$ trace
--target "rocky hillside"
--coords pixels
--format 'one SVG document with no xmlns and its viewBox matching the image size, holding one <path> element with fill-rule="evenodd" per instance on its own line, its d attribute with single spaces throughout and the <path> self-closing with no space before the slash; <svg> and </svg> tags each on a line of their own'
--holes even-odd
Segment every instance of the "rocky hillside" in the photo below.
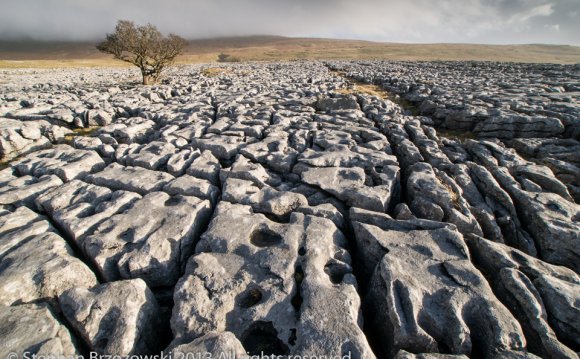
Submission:
<svg viewBox="0 0 580 359">
<path fill-rule="evenodd" d="M 0 86 L 0 153 L 7 166 L 0 173 L 0 343 L 0 357 L 9 353 L 133 355 L 167 353 L 223 354 L 328 355 L 352 358 L 576 358 L 580 349 L 580 190 L 578 69 L 573 66 L 473 63 L 289 62 L 229 65 L 216 69 L 202 65 L 174 68 L 161 86 L 145 87 L 135 84 L 136 72 L 125 69 L 3 70 Z M 359 90 L 356 83 L 375 83 L 389 98 Z"/>
</svg>

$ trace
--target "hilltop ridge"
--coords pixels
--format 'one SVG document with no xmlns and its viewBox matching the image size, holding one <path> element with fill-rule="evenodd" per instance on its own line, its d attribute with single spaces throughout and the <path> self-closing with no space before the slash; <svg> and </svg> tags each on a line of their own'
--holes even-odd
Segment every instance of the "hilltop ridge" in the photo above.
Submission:
<svg viewBox="0 0 580 359">
<path fill-rule="evenodd" d="M 537 44 L 515 45 L 453 44 L 421 44 L 387 43 L 358 40 L 349 40 L 314 38 L 293 38 L 278 36 L 261 35 L 257 36 L 231 37 L 189 40 L 184 54 L 178 58 L 178 63 L 202 63 L 215 61 L 219 53 L 224 52 L 235 56 L 243 61 L 256 61 L 345 59 L 352 60 L 371 60 L 375 59 L 404 61 L 490 61 L 567 64 L 580 63 L 580 47 L 565 45 L 553 45 Z M 0 67 L 124 66 L 124 64 L 98 52 L 95 47 L 95 42 L 54 42 L 23 40 L 21 41 L 0 41 Z"/>
</svg>

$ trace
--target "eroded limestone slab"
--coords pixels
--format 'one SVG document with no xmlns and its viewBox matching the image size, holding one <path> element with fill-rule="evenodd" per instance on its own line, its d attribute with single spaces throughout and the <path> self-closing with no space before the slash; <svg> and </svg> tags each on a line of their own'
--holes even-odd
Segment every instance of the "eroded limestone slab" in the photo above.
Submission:
<svg viewBox="0 0 580 359">
<path fill-rule="evenodd" d="M 143 280 L 139 279 L 132 279 L 103 284 L 90 288 L 72 288 L 61 294 L 58 300 L 61 309 L 66 319 L 88 346 L 90 350 L 100 354 L 119 355 L 131 355 L 146 354 L 154 352 L 158 349 L 159 311 L 155 298 Z"/>
<path fill-rule="evenodd" d="M 144 195 L 152 192 L 160 190 L 169 182 L 175 178 L 171 175 L 160 171 L 154 171 L 143 168 L 130 166 L 126 167 L 115 163 L 112 163 L 103 170 L 94 174 L 87 176 L 84 180 L 90 183 L 115 190 L 122 190 L 134 192 Z"/>
<path fill-rule="evenodd" d="M 26 352 L 31 356 L 34 354 L 40 356 L 49 356 L 59 352 L 63 355 L 75 355 L 79 354 L 73 343 L 72 336 L 64 325 L 63 326 L 48 307 L 42 304 L 25 304 L 27 305 L 9 306 L 0 305 L 0 340 L 3 344 L 0 348 L 0 354 L 4 357 L 8 357 L 10 353 L 17 353 L 20 357 Z"/>
<path fill-rule="evenodd" d="M 55 233 L 52 227 L 45 218 L 32 212 L 23 206 L 13 212 L 5 215 L 0 220 L 2 240 L 0 247 L 0 304 L 7 305 L 35 302 L 41 300 L 52 301 L 65 290 L 75 286 L 88 287 L 97 283 L 94 273 L 80 260 L 74 256 L 73 251 L 64 239 Z"/>
<path fill-rule="evenodd" d="M 494 356 L 503 351 L 524 350 L 526 341 L 519 323 L 494 295 L 486 280 L 470 261 L 468 249 L 459 233 L 447 228 L 432 230 L 413 230 L 404 232 L 391 230 L 386 231 L 370 224 L 354 223 L 357 237 L 372 237 L 382 246 L 384 255 L 377 266 L 369 285 L 366 308 L 372 326 L 382 338 L 388 338 L 380 350 L 393 355 L 400 349 L 416 352 L 438 352 L 441 346 L 448 348 L 450 353 L 472 355 L 474 351 L 480 351 L 487 356 Z"/>
<path fill-rule="evenodd" d="M 162 192 L 151 192 L 138 201 L 125 212 L 114 216 L 99 225 L 93 234 L 85 238 L 82 243 L 85 253 L 91 258 L 103 277 L 108 281 L 136 278 L 142 278 L 150 287 L 171 286 L 176 282 L 182 267 L 193 252 L 193 247 L 210 214 L 210 202 L 193 197 L 171 196 Z"/>
<path fill-rule="evenodd" d="M 16 170 L 20 176 L 29 175 L 40 177 L 47 174 L 52 174 L 56 175 L 62 180 L 66 182 L 77 178 L 81 178 L 105 167 L 105 163 L 96 152 L 76 149 L 67 145 L 58 145 L 53 148 L 32 153 L 22 159 L 15 161 L 12 165 Z"/>
</svg>

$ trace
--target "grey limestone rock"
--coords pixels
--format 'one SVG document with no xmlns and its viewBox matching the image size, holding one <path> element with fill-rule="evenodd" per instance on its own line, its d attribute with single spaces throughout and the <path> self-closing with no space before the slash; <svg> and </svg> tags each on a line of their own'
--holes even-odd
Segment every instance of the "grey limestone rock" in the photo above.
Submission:
<svg viewBox="0 0 580 359">
<path fill-rule="evenodd" d="M 329 97 L 321 98 L 316 102 L 316 106 L 317 110 L 325 112 L 327 111 L 348 110 L 355 110 L 360 108 L 355 97 L 351 95 L 345 95 L 343 96 L 338 96 L 334 98 Z"/>
<path fill-rule="evenodd" d="M 481 122 L 472 130 L 481 137 L 489 137 L 505 139 L 510 139 L 520 137 L 526 138 L 543 137 L 553 137 L 562 134 L 565 130 L 564 126 L 560 120 L 556 118 L 537 116 L 532 117 L 526 116 L 518 116 L 513 115 L 509 116 L 495 116 Z"/>
<path fill-rule="evenodd" d="M 367 224 L 379 227 L 387 233 L 386 236 L 393 239 L 402 234 L 413 231 L 432 231 L 433 233 L 453 231 L 457 228 L 454 225 L 441 222 L 421 219 L 395 220 L 388 215 L 352 207 L 350 211 L 350 218 L 354 232 L 357 250 L 361 259 L 358 266 L 363 278 L 369 280 L 375 271 L 376 267 L 388 251 L 388 247 L 385 241 L 371 233 L 361 224 Z"/>
<path fill-rule="evenodd" d="M 496 214 L 496 221 L 501 228 L 504 239 L 506 243 L 527 253 L 533 255 L 537 255 L 536 245 L 530 235 L 522 228 L 514 202 L 510 196 L 494 177 L 494 176 L 487 168 L 468 161 L 467 165 L 469 169 L 470 176 L 486 202 Z"/>
<path fill-rule="evenodd" d="M 229 202 L 247 205 L 251 205 L 255 212 L 270 214 L 280 218 L 287 217 L 298 208 L 308 206 L 308 201 L 304 195 L 288 191 L 279 191 L 268 186 L 260 188 L 252 182 L 231 177 L 224 181 L 222 199 Z"/>
<path fill-rule="evenodd" d="M 99 146 L 103 145 L 103 143 L 101 139 L 97 137 L 92 137 L 76 136 L 72 141 L 72 145 L 74 148 L 81 149 L 89 150 L 98 151 L 99 147 Z"/>
<path fill-rule="evenodd" d="M 466 164 L 456 164 L 449 167 L 447 172 L 453 179 L 460 189 L 458 190 L 466 201 L 470 211 L 476 219 L 480 226 L 485 237 L 491 240 L 504 243 L 504 239 L 501 229 L 497 222 L 493 208 L 488 203 L 477 187 Z"/>
<path fill-rule="evenodd" d="M 321 204 L 310 206 L 304 206 L 296 208 L 295 211 L 301 213 L 318 217 L 329 219 L 340 229 L 345 229 L 345 222 L 344 217 L 340 210 L 334 205 L 330 203 L 321 203 Z"/>
<path fill-rule="evenodd" d="M 187 259 L 192 253 L 196 241 L 210 214 L 210 202 L 195 197 L 171 196 L 162 192 L 151 192 L 138 201 L 124 213 L 115 215 L 98 226 L 93 234 L 84 238 L 81 246 L 97 267 L 102 277 L 109 281 L 121 279 L 142 278 L 150 287 L 171 286 L 178 280 L 179 274 Z"/>
<path fill-rule="evenodd" d="M 45 356 L 55 355 L 55 353 L 68 356 L 80 354 L 73 343 L 73 339 L 65 326 L 61 324 L 46 304 L 25 304 L 27 305 L 8 306 L 0 305 L 0 340 L 3 344 L 0 350 L 0 355 L 4 357 L 8 357 L 10 353 L 17 353 L 21 358 L 26 352 L 31 358 L 32 355 Z"/>
<path fill-rule="evenodd" d="M 382 166 L 397 165 L 397 161 L 395 157 L 386 153 L 378 151 L 365 150 L 361 147 L 353 147 L 352 150 L 348 147 L 343 145 L 332 145 L 332 147 L 326 148 L 325 151 L 315 151 L 308 149 L 303 152 L 298 158 L 299 161 L 313 167 L 353 167 L 370 168 L 374 166 Z"/>
<path fill-rule="evenodd" d="M 387 179 L 384 183 L 374 186 L 367 186 L 365 183 L 367 178 L 364 169 L 357 167 L 349 168 L 333 167 L 307 168 L 301 175 L 303 181 L 308 184 L 319 187 L 324 190 L 332 194 L 349 205 L 385 213 L 388 210 L 396 190 L 399 178 L 398 167 L 390 167 L 386 166 L 381 170 Z"/>
<path fill-rule="evenodd" d="M 113 120 L 113 116 L 111 113 L 101 110 L 88 110 L 84 115 L 86 122 L 88 126 L 105 126 L 110 124 Z"/>
<path fill-rule="evenodd" d="M 114 162 L 101 171 L 87 176 L 84 180 L 90 183 L 100 186 L 107 187 L 114 190 L 122 190 L 135 192 L 144 195 L 154 191 L 158 191 L 162 190 L 164 186 L 175 178 L 171 175 L 165 172 L 149 170 L 144 168 L 130 166 L 126 167 L 115 163 Z"/>
<path fill-rule="evenodd" d="M 276 132 L 272 133 L 269 133 L 267 137 L 261 141 L 248 145 L 240 150 L 240 153 L 253 161 L 263 164 L 273 170 L 283 173 L 287 173 L 291 172 L 297 160 L 298 152 L 289 145 L 288 134 L 283 132 Z"/>
<path fill-rule="evenodd" d="M 0 118 L 0 159 L 5 160 L 10 160 L 20 155 L 47 148 L 51 145 L 50 140 L 42 135 L 43 127 L 51 126 L 47 123 L 42 123 L 42 121 L 26 121 L 26 122 L 10 119 Z"/>
<path fill-rule="evenodd" d="M 217 158 L 213 156 L 210 151 L 203 151 L 199 157 L 195 158 L 189 167 L 186 171 L 190 175 L 199 178 L 208 180 L 215 185 L 219 185 L 219 177 L 221 166 Z"/>
<path fill-rule="evenodd" d="M 169 348 L 174 358 L 178 358 L 182 356 L 192 355 L 197 356 L 210 356 L 215 358 L 224 357 L 244 358 L 247 354 L 243 346 L 233 333 L 229 332 L 210 332 L 188 343 L 179 345 L 173 348 Z"/>
<path fill-rule="evenodd" d="M 194 177 L 188 175 L 184 175 L 175 179 L 164 186 L 163 190 L 171 195 L 195 196 L 202 199 L 207 199 L 211 201 L 212 205 L 215 205 L 220 194 L 220 189 L 207 180 Z"/>
<path fill-rule="evenodd" d="M 382 351 L 393 355 L 400 349 L 416 352 L 437 353 L 443 345 L 452 354 L 470 355 L 475 351 L 480 351 L 485 357 L 493 357 L 502 351 L 523 350 L 527 344 L 520 325 L 507 309 L 497 300 L 482 274 L 471 264 L 467 247 L 458 232 L 445 228 L 433 230 L 414 230 L 406 232 L 385 231 L 375 226 L 362 223 L 356 226 L 365 237 L 372 238 L 382 246 L 384 255 L 377 266 L 370 283 L 366 303 L 366 312 L 374 314 L 369 318 L 371 324 L 386 341 L 382 346 Z"/>
<path fill-rule="evenodd" d="M 403 139 L 395 145 L 395 153 L 397 156 L 397 158 L 401 164 L 402 168 L 409 168 L 414 164 L 418 162 L 423 162 L 424 159 L 419 150 L 414 143 L 407 139 Z"/>
<path fill-rule="evenodd" d="M 510 247 L 497 243 L 493 243 L 476 236 L 468 236 L 466 240 L 475 262 L 491 280 L 492 285 L 496 294 L 510 309 L 521 323 L 528 340 L 530 350 L 543 357 L 557 357 L 566 358 L 575 356 L 573 349 L 577 348 L 580 343 L 577 338 L 580 330 L 577 324 L 579 320 L 579 315 L 576 303 L 580 297 L 580 279 L 577 274 L 567 268 L 546 263 Z"/>
<path fill-rule="evenodd" d="M 219 135 L 207 135 L 202 138 L 195 139 L 191 142 L 195 147 L 202 151 L 210 151 L 218 160 L 227 160 L 231 159 L 237 155 L 240 149 L 246 145 L 244 137 Z"/>
<path fill-rule="evenodd" d="M 116 159 L 121 163 L 128 166 L 134 166 L 141 167 L 152 170 L 159 170 L 161 167 L 166 165 L 169 159 L 175 152 L 175 147 L 168 143 L 156 141 L 152 141 L 142 147 L 137 151 Z"/>
<path fill-rule="evenodd" d="M 264 268 L 253 261 L 246 261 L 239 255 L 227 253 L 204 253 L 193 256 L 190 260 L 184 275 L 177 284 L 174 294 L 175 305 L 173 309 L 171 324 L 176 343 L 185 343 L 212 331 L 232 331 L 243 343 L 252 331 L 264 333 L 264 341 L 270 342 L 271 348 L 265 348 L 284 354 L 289 349 L 284 343 L 291 334 L 288 324 L 294 321 L 295 314 L 286 310 L 272 310 L 276 308 L 292 308 L 290 293 L 294 290 L 292 276 L 278 277 L 275 269 Z M 246 350 L 253 350 L 246 344 Z M 249 326 L 253 324 L 255 328 Z"/>
<path fill-rule="evenodd" d="M 142 279 L 131 279 L 118 281 L 99 285 L 92 288 L 72 288 L 61 294 L 58 300 L 61 309 L 66 319 L 85 342 L 90 350 L 99 354 L 122 355 L 136 355 L 154 353 L 158 348 L 158 331 L 160 327 L 159 309 L 153 294 Z"/>
<path fill-rule="evenodd" d="M 82 350 L 151 354 L 169 343 L 174 353 L 259 353 L 289 355 L 348 355 L 354 358 L 392 357 L 427 358 L 495 357 L 500 358 L 578 357 L 578 299 L 580 152 L 577 65 L 464 62 L 301 61 L 261 63 L 221 64 L 214 77 L 207 65 L 182 65 L 167 69 L 162 85 L 143 87 L 130 84 L 139 71 L 127 69 L 3 69 L 0 87 L 0 158 L 0 210 L 0 303 L 7 305 L 47 302 L 58 311 L 57 297 L 69 290 L 74 334 L 86 342 Z M 132 299 L 151 301 L 153 295 L 160 306 L 142 318 Z M 162 322 L 160 331 L 152 331 L 153 316 Z M 98 286 L 88 264 L 106 284 Z M 73 321 L 85 312 L 92 319 Z M 173 338 L 166 330 L 172 316 Z"/>
<path fill-rule="evenodd" d="M 2 240 L 0 247 L 0 298 L 1 304 L 6 305 L 35 302 L 41 300 L 54 301 L 56 297 L 66 290 L 74 286 L 83 286 L 87 287 L 96 284 L 95 274 L 80 260 L 73 255 L 73 251 L 62 237 L 56 234 L 46 218 L 36 214 L 25 207 L 21 207 L 13 212 L 4 214 L 0 220 L 0 233 Z"/>
<path fill-rule="evenodd" d="M 273 222 L 261 214 L 252 213 L 251 207 L 221 202 L 208 229 L 195 249 L 198 253 L 190 259 L 185 275 L 179 281 L 174 296 L 175 305 L 172 318 L 172 328 L 176 337 L 176 344 L 189 341 L 211 331 L 229 331 L 235 334 L 250 354 L 259 354 L 260 350 L 275 354 L 312 355 L 316 353 L 334 353 L 345 356 L 350 351 L 353 357 L 375 358 L 361 330 L 360 300 L 356 291 L 356 280 L 352 272 L 349 256 L 345 249 L 346 239 L 331 221 L 323 218 L 293 214 L 288 223 Z"/>
<path fill-rule="evenodd" d="M 304 252 L 300 267 L 303 278 L 300 283 L 300 294 L 302 301 L 300 307 L 296 344 L 292 352 L 302 356 L 322 354 L 348 356 L 356 358 L 376 358 L 362 331 L 363 321 L 360 309 L 360 299 L 357 293 L 357 281 L 352 272 L 350 256 L 346 250 L 347 244 L 346 238 L 332 224 L 329 220 L 309 216 L 294 218 L 293 223 L 303 224 L 305 240 L 303 247 Z"/>
<path fill-rule="evenodd" d="M 565 185 L 555 177 L 552 171 L 547 166 L 531 165 L 521 165 L 511 169 L 511 173 L 517 177 L 523 177 L 534 182 L 544 190 L 558 194 L 570 202 L 574 202 L 574 200 L 569 193 Z"/>
<path fill-rule="evenodd" d="M 171 155 L 167 162 L 167 171 L 171 174 L 175 176 L 179 176 L 183 175 L 190 166 L 194 161 L 194 160 L 200 156 L 200 151 L 188 149 L 184 149 L 180 151 Z"/>
<path fill-rule="evenodd" d="M 253 183 L 261 188 L 271 182 L 271 176 L 260 163 L 251 163 L 247 158 L 240 154 L 229 170 L 220 171 L 220 179 L 222 183 L 226 181 L 227 178 L 234 178 L 253 182 Z"/>
<path fill-rule="evenodd" d="M 100 170 L 105 167 L 105 163 L 97 153 L 93 151 L 75 149 L 67 145 L 58 145 L 51 149 L 35 152 L 23 158 L 12 163 L 12 165 L 16 170 L 19 175 L 32 175 L 38 177 L 48 174 L 53 174 L 58 176 L 62 180 L 66 182 L 77 178 L 82 178 L 93 172 Z"/>
<path fill-rule="evenodd" d="M 37 206 L 47 213 L 60 227 L 66 234 L 80 246 L 85 236 L 92 233 L 98 225 L 112 216 L 128 209 L 136 201 L 141 198 L 137 193 L 123 191 L 113 191 L 108 188 L 89 184 L 78 180 L 74 180 L 51 190 L 36 198 Z"/>
<path fill-rule="evenodd" d="M 531 192 L 524 190 L 518 182 L 511 176 L 506 168 L 501 167 L 493 169 L 492 174 L 510 194 L 513 199 L 522 222 L 528 229 L 536 244 L 540 258 L 551 263 L 568 266 L 577 272 L 580 271 L 580 231 L 578 231 L 578 224 L 580 220 L 580 206 L 563 198 L 559 195 L 549 192 Z"/>
<path fill-rule="evenodd" d="M 31 176 L 23 176 L 4 183 L 0 192 L 0 204 L 5 205 L 15 205 L 17 206 L 24 205 L 34 209 L 34 199 L 38 196 L 53 188 L 62 184 L 63 183 L 61 179 L 55 175 L 44 175 L 39 178 Z"/>
<path fill-rule="evenodd" d="M 446 221 L 455 224 L 460 232 L 482 234 L 481 228 L 471 212 L 467 203 L 461 195 L 462 191 L 452 179 L 444 173 L 432 168 L 428 163 L 417 163 L 409 169 L 410 173 L 407 182 L 407 195 L 410 201 L 410 208 L 417 217 L 437 221 Z"/>
<path fill-rule="evenodd" d="M 120 143 L 137 143 L 146 140 L 156 123 L 149 119 L 138 117 L 133 118 L 123 119 L 119 119 L 113 124 L 104 127 L 99 131 L 102 133 L 108 133 Z"/>
</svg>

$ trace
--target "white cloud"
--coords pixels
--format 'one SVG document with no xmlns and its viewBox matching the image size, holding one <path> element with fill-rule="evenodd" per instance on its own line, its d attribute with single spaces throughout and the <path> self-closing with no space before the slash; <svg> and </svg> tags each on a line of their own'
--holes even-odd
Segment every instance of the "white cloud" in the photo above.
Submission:
<svg viewBox="0 0 580 359">
<path fill-rule="evenodd" d="M 508 23 L 523 23 L 527 22 L 531 19 L 536 18 L 534 17 L 549 16 L 554 13 L 554 4 L 545 4 L 533 8 L 529 10 L 518 13 L 509 18 Z"/>
<path fill-rule="evenodd" d="M 571 17 L 573 13 L 580 14 L 580 0 L 572 0 L 396 0 L 163 0 L 0 0 L 0 38 L 27 36 L 39 39 L 99 39 L 112 30 L 118 19 L 129 19 L 139 23 L 152 22 L 164 32 L 174 32 L 189 38 L 258 34 L 271 34 L 275 35 L 352 38 L 399 42 L 464 42 L 497 43 L 546 42 L 551 43 L 577 43 L 577 35 L 580 31 L 580 23 Z M 559 31 L 546 31 L 547 25 L 556 30 L 553 24 L 558 24 Z"/>
</svg>

